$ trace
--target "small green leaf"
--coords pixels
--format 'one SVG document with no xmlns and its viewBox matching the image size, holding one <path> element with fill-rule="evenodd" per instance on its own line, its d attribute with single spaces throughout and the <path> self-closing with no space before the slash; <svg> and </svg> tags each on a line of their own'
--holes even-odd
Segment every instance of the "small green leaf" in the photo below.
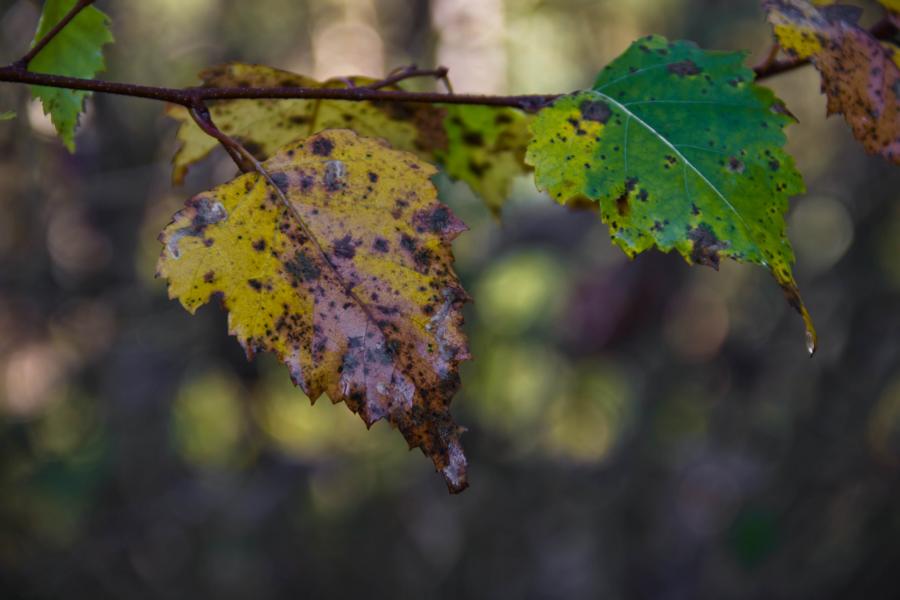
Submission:
<svg viewBox="0 0 900 600">
<path fill-rule="evenodd" d="M 0 121 L 5 121 L 13 119 L 16 117 L 16 113 L 13 111 L 5 111 L 7 112 L 0 113 Z"/>
<path fill-rule="evenodd" d="M 61 31 L 49 43 L 29 64 L 29 71 L 74 77 L 91 78 L 106 68 L 101 50 L 104 45 L 114 40 L 109 28 L 109 17 L 91 5 L 83 10 Z M 62 140 L 70 152 L 74 151 L 74 134 L 87 92 L 36 86 L 32 86 L 32 95 L 41 100 L 45 113 L 49 114 Z M 59 22 L 75 5 L 76 0 L 46 0 L 32 46 Z"/>
<path fill-rule="evenodd" d="M 613 241 L 631 257 L 655 246 L 663 251 L 677 250 L 688 262 L 717 267 L 722 256 L 768 267 L 806 323 L 810 353 L 816 348 L 816 334 L 792 274 L 793 252 L 786 236 L 784 216 L 790 196 L 804 192 L 802 179 L 791 156 L 782 149 L 785 139 L 782 128 L 794 121 L 771 91 L 753 84 L 753 72 L 743 65 L 745 53 L 706 52 L 686 42 L 668 42 L 664 37 L 652 36 L 637 41 L 598 76 L 593 89 L 564 96 L 537 114 L 526 160 L 535 167 L 537 185 L 563 204 L 589 200 L 599 202 L 602 220 L 609 225 Z"/>
</svg>

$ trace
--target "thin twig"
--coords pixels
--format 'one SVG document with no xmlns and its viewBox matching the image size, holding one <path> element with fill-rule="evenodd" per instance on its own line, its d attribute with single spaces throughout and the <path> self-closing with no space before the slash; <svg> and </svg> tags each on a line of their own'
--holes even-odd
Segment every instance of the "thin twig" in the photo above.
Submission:
<svg viewBox="0 0 900 600">
<path fill-rule="evenodd" d="M 451 81 L 449 77 L 449 71 L 448 69 L 441 78 L 441 80 L 445 87 L 446 92 L 449 94 L 454 94 L 454 89 L 452 85 Z"/>
<path fill-rule="evenodd" d="M 781 48 L 779 43 L 776 40 L 772 45 L 764 60 L 753 68 L 755 72 L 763 71 L 768 68 L 776 62 Z"/>
<path fill-rule="evenodd" d="M 432 77 L 436 79 L 446 81 L 448 72 L 446 67 L 440 66 L 434 69 L 420 69 L 415 65 L 409 65 L 411 66 L 401 67 L 391 72 L 388 77 L 368 85 L 360 86 L 369 89 L 380 89 L 408 79 L 420 77 Z"/>
<path fill-rule="evenodd" d="M 28 67 L 31 61 L 84 9 L 93 4 L 95 0 L 78 0 L 69 12 L 49 31 L 39 40 L 33 46 L 28 52 L 13 64 L 15 66 L 24 70 Z"/>
<path fill-rule="evenodd" d="M 756 79 L 758 81 L 783 73 L 791 71 L 810 64 L 809 58 L 803 59 L 793 58 L 795 59 L 777 60 L 763 66 L 755 67 Z"/>
<path fill-rule="evenodd" d="M 195 123 L 208 135 L 219 141 L 222 146 L 226 150 L 240 170 L 245 173 L 255 171 L 257 161 L 244 147 L 235 140 L 223 132 L 215 125 L 207 108 L 204 104 L 198 103 L 197 105 L 189 107 L 189 112 Z"/>
</svg>

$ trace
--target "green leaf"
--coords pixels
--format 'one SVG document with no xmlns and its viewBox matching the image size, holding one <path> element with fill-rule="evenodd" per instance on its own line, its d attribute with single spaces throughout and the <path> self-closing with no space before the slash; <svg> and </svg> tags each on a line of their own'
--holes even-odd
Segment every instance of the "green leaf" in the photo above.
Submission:
<svg viewBox="0 0 900 600">
<path fill-rule="evenodd" d="M 782 148 L 786 139 L 781 129 L 794 121 L 771 91 L 753 84 L 753 72 L 742 64 L 746 54 L 702 51 L 691 44 L 652 36 L 639 40 L 599 74 L 593 89 L 562 97 L 539 113 L 532 127 L 534 137 L 525 160 L 535 166 L 537 186 L 562 203 L 599 201 L 602 220 L 609 225 L 613 241 L 631 257 L 655 246 L 665 252 L 676 250 L 689 262 L 717 267 L 721 256 L 769 267 L 793 307 L 804 317 L 810 353 L 816 348 L 816 334 L 791 272 L 794 255 L 786 235 L 784 217 L 790 196 L 804 192 L 804 185 L 791 157 Z"/>
<path fill-rule="evenodd" d="M 16 117 L 16 113 L 13 111 L 5 111 L 7 112 L 0 113 L 0 121 L 4 121 L 13 119 Z"/>
<path fill-rule="evenodd" d="M 524 160 L 526 148 L 530 138 L 529 125 L 531 118 L 514 109 L 471 105 L 446 105 L 444 124 L 447 140 L 447 149 L 438 149 L 434 153 L 436 159 L 450 177 L 466 182 L 476 194 L 480 196 L 491 211 L 497 215 L 509 194 L 514 177 L 530 171 Z"/>
<path fill-rule="evenodd" d="M 92 5 L 83 10 L 32 59 L 29 65 L 29 71 L 76 77 L 91 78 L 106 68 L 101 50 L 104 45 L 114 40 L 109 28 L 109 17 Z M 33 86 L 32 95 L 41 100 L 45 114 L 49 114 L 62 140 L 70 152 L 74 151 L 74 133 L 88 92 Z M 75 5 L 76 0 L 46 0 L 32 46 L 57 24 Z"/>
</svg>

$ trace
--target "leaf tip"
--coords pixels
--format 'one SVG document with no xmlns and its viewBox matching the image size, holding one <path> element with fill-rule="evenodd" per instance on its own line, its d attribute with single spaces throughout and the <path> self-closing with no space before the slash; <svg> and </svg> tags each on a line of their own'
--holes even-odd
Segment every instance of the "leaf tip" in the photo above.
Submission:
<svg viewBox="0 0 900 600">
<path fill-rule="evenodd" d="M 448 451 L 447 464 L 441 469 L 441 473 L 451 494 L 458 494 L 465 490 L 468 486 L 467 467 L 467 461 L 461 446 L 457 440 L 453 440 L 449 446 Z M 460 434 L 464 430 L 459 427 Z"/>
<path fill-rule="evenodd" d="M 818 350 L 818 336 L 811 316 L 800 296 L 799 290 L 792 278 L 782 280 L 776 273 L 776 278 L 783 291 L 786 300 L 791 307 L 802 317 L 805 328 L 805 334 L 806 348 L 811 358 Z"/>
</svg>

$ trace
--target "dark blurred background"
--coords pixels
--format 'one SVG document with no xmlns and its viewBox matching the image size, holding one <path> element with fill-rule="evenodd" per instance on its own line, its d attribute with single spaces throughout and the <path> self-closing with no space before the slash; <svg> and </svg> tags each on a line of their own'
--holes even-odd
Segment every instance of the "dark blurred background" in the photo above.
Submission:
<svg viewBox="0 0 900 600">
<path fill-rule="evenodd" d="M 807 358 L 801 322 L 764 269 L 728 262 L 718 273 L 654 252 L 630 261 L 610 245 L 606 229 L 592 213 L 569 213 L 538 194 L 524 177 L 498 223 L 464 185 L 438 180 L 443 198 L 472 228 L 455 242 L 458 270 L 477 302 L 466 309 L 474 361 L 465 365 L 453 413 L 468 429 L 471 489 L 451 497 L 428 460 L 382 422 L 370 431 L 342 405 L 311 404 L 270 356 L 249 363 L 226 331 L 224 313 L 212 304 L 191 318 L 153 277 L 159 231 L 188 196 L 232 177 L 233 167 L 222 153 L 195 170 L 181 190 L 168 184 L 175 129 L 156 102 L 101 96 L 90 101 L 73 156 L 65 151 L 24 88 L 0 84 L 0 110 L 17 109 L 20 118 L 0 125 L 0 593 L 2 598 L 741 598 L 898 598 L 900 589 L 900 169 L 865 154 L 839 118 L 827 119 L 816 73 L 810 67 L 769 81 L 802 122 L 790 129 L 790 142 L 810 192 L 794 201 L 787 221 L 798 258 L 796 274 L 820 331 L 820 353 Z M 752 49 L 751 62 L 763 57 L 772 39 L 756 1 L 668 0 L 257 0 L 99 0 L 113 19 L 117 44 L 108 49 L 108 78 L 161 85 L 191 85 L 201 67 L 239 58 L 318 76 L 382 73 L 401 64 L 447 64 L 457 90 L 490 93 L 567 91 L 589 86 L 596 72 L 641 34 L 659 33 L 722 49 Z M 0 60 L 10 62 L 27 47 L 40 11 L 37 0 L 1 0 Z"/>
</svg>

